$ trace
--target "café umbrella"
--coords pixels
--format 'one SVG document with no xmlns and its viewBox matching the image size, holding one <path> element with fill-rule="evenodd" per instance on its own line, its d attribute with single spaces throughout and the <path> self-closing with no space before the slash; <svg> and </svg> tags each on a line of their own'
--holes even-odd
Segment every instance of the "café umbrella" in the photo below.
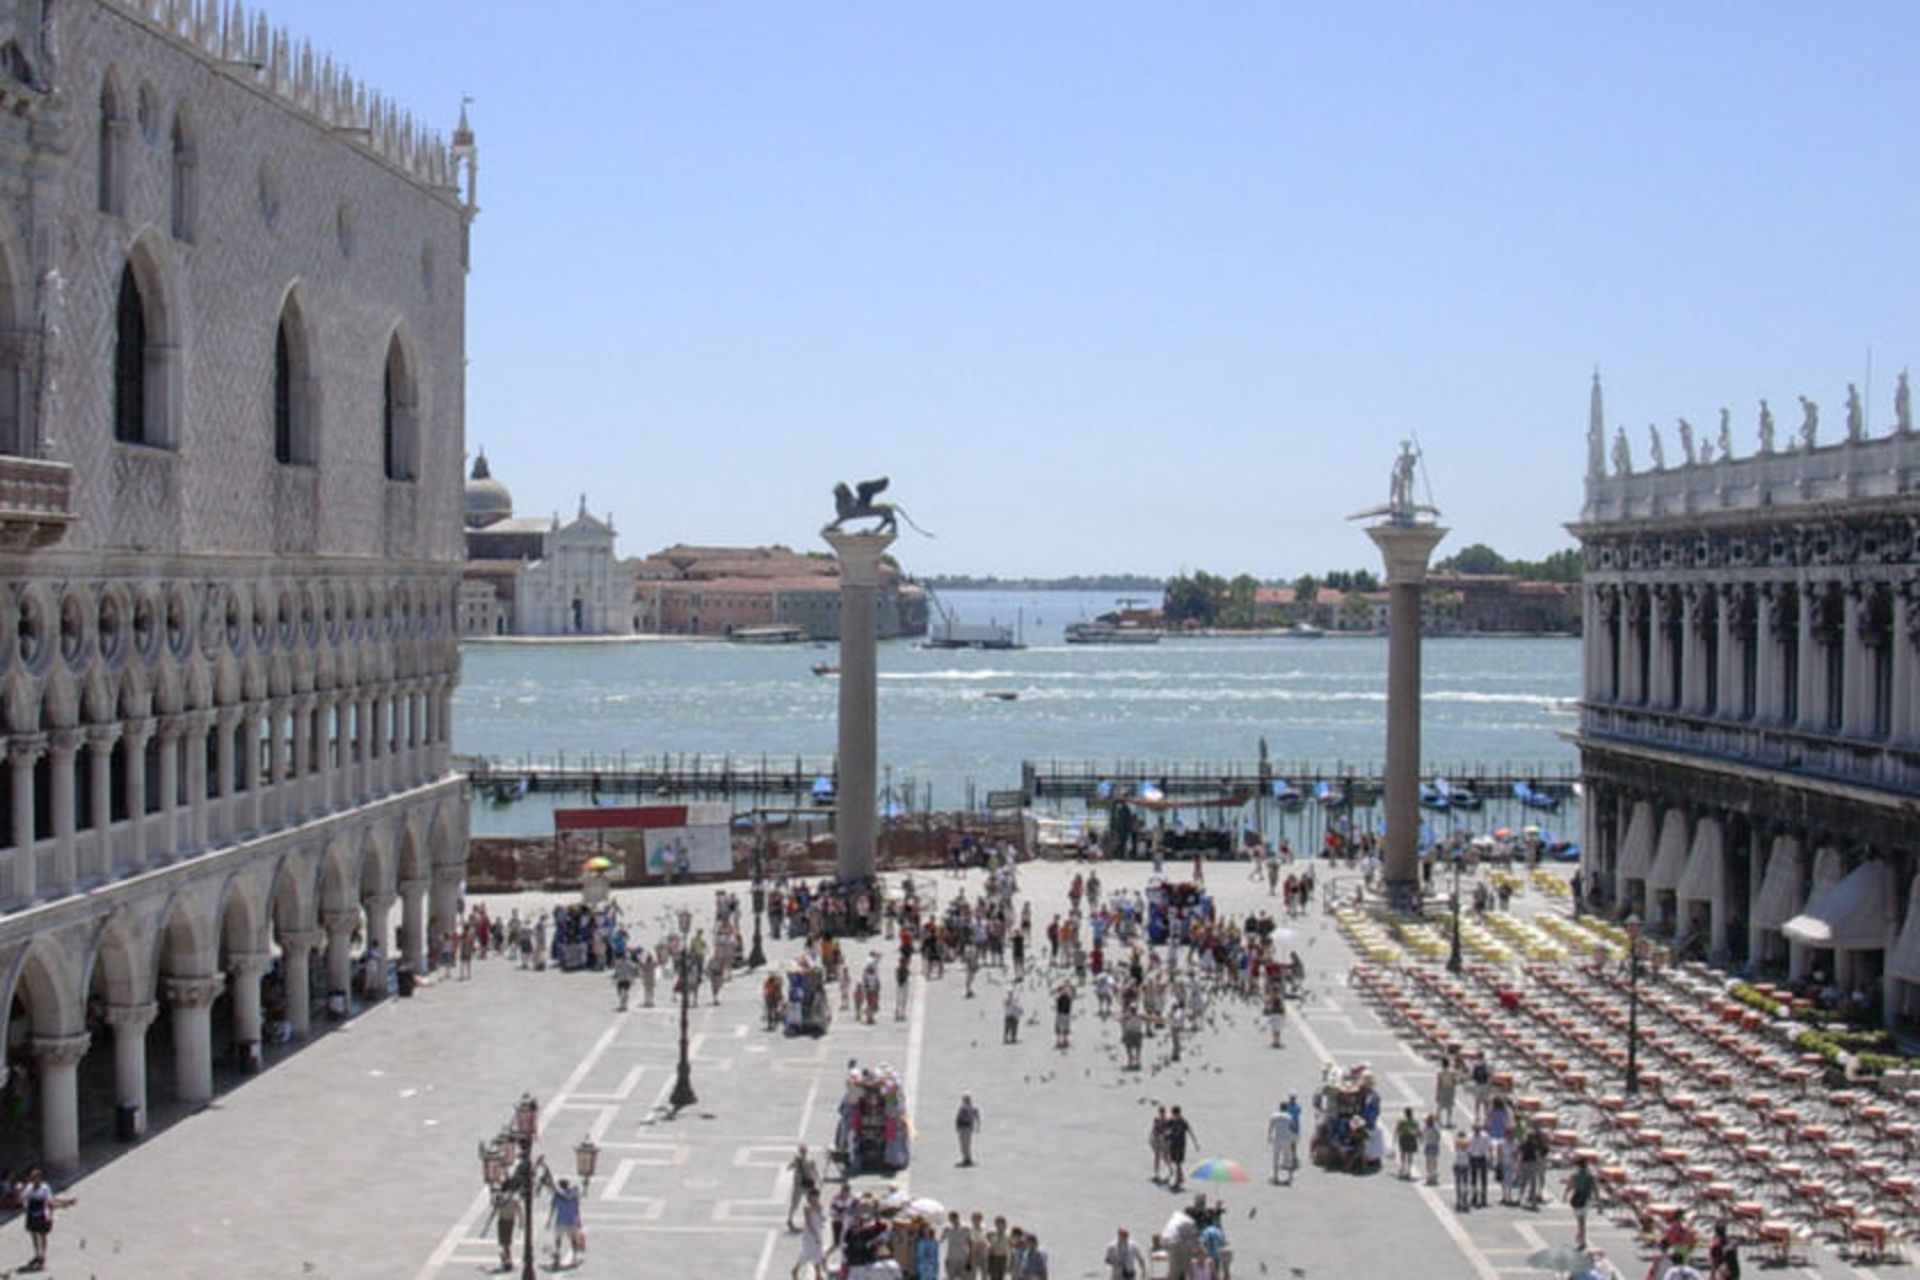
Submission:
<svg viewBox="0 0 1920 1280">
<path fill-rule="evenodd" d="M 597 855 L 586 860 L 583 866 L 583 870 L 596 872 L 610 870 L 614 865 L 612 860 L 604 856 Z"/>
</svg>

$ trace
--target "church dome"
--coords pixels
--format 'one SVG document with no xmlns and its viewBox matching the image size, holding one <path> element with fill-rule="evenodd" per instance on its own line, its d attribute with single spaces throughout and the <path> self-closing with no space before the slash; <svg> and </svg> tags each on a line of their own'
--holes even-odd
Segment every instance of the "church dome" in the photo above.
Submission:
<svg viewBox="0 0 1920 1280">
<path fill-rule="evenodd" d="M 482 451 L 476 458 L 464 491 L 465 524 L 471 528 L 481 528 L 512 515 L 513 506 L 510 492 L 502 483 L 492 478 L 485 455 Z"/>
</svg>

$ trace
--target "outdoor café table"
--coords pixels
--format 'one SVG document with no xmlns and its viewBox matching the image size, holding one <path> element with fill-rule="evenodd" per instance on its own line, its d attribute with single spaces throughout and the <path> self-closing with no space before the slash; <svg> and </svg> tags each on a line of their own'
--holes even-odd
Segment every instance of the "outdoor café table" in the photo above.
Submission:
<svg viewBox="0 0 1920 1280">
<path fill-rule="evenodd" d="M 1733 1073 L 1729 1070 L 1722 1068 L 1715 1068 L 1707 1072 L 1705 1078 L 1710 1087 L 1723 1090 L 1731 1087 L 1733 1080 Z"/>
<path fill-rule="evenodd" d="M 1571 1151 L 1571 1158 L 1577 1162 L 1597 1162 L 1602 1158 L 1602 1154 L 1598 1149 L 1587 1147 L 1578 1147 Z"/>
<path fill-rule="evenodd" d="M 1857 1113 L 1859 1119 L 1877 1124 L 1890 1118 L 1891 1112 L 1887 1106 L 1879 1104 L 1871 1104 L 1860 1107 Z"/>
<path fill-rule="evenodd" d="M 1831 1129 L 1827 1126 L 1822 1124 L 1811 1124 L 1801 1126 L 1799 1130 L 1799 1138 L 1813 1145 L 1822 1145 L 1828 1142 L 1833 1136 Z"/>
<path fill-rule="evenodd" d="M 1751 1110 L 1760 1111 L 1771 1110 L 1774 1106 L 1774 1099 L 1771 1094 L 1755 1092 L 1746 1094 L 1742 1101 L 1744 1106 Z"/>
<path fill-rule="evenodd" d="M 1734 1184 L 1725 1182 L 1708 1182 L 1703 1188 L 1701 1194 L 1704 1199 L 1715 1203 L 1730 1204 L 1736 1199 L 1737 1189 Z"/>
<path fill-rule="evenodd" d="M 1737 1146 L 1746 1146 L 1753 1142 L 1753 1134 L 1748 1130 L 1741 1127 L 1726 1127 L 1720 1134 L 1720 1138 L 1727 1144 Z"/>
<path fill-rule="evenodd" d="M 1787 1083 L 1798 1086 L 1803 1093 L 1807 1084 L 1812 1079 L 1813 1073 L 1809 1068 L 1798 1066 L 1784 1068 L 1779 1072 L 1780 1078 Z"/>
<path fill-rule="evenodd" d="M 1776 1179 L 1791 1186 L 1797 1186 L 1806 1179 L 1806 1170 L 1804 1166 L 1798 1163 L 1781 1163 L 1774 1166 L 1772 1172 Z"/>
<path fill-rule="evenodd" d="M 1625 1096 L 1608 1094 L 1602 1096 L 1595 1100 L 1595 1105 L 1605 1112 L 1621 1112 L 1626 1110 L 1628 1106 L 1628 1100 Z"/>
<path fill-rule="evenodd" d="M 1577 1148 L 1582 1140 L 1576 1131 L 1568 1129 L 1553 1129 L 1548 1134 L 1548 1139 L 1551 1146 L 1563 1149 Z"/>
<path fill-rule="evenodd" d="M 1829 1144 L 1825 1148 L 1826 1153 L 1831 1159 L 1844 1163 L 1858 1159 L 1861 1153 L 1857 1144 L 1849 1142 L 1837 1142 Z"/>
<path fill-rule="evenodd" d="M 1684 1167 L 1691 1158 L 1691 1152 L 1684 1148 L 1668 1147 L 1658 1150 L 1656 1157 L 1660 1163 L 1677 1168 Z"/>
<path fill-rule="evenodd" d="M 1759 1222 L 1765 1219 L 1766 1208 L 1763 1203 L 1752 1201 L 1735 1201 L 1730 1207 L 1730 1216 L 1737 1222 Z"/>
<path fill-rule="evenodd" d="M 1633 1130 L 1630 1139 L 1634 1145 L 1650 1148 L 1658 1148 L 1666 1141 L 1665 1136 L 1660 1130 L 1644 1129 Z"/>
<path fill-rule="evenodd" d="M 1867 1246 L 1853 1250 L 1856 1260 L 1868 1258 L 1877 1262 L 1887 1257 L 1891 1244 L 1891 1229 L 1886 1222 L 1876 1219 L 1858 1219 L 1851 1222 L 1850 1235 L 1851 1241 Z"/>
<path fill-rule="evenodd" d="M 1886 1178 L 1890 1170 L 1888 1163 L 1883 1160 L 1861 1160 L 1854 1164 L 1852 1172 L 1863 1178 L 1878 1182 Z"/>
<path fill-rule="evenodd" d="M 1699 1102 L 1697 1097 L 1690 1094 L 1681 1093 L 1668 1095 L 1665 1099 L 1667 1105 L 1675 1110 L 1684 1111 L 1690 1111 L 1698 1108 Z"/>
<path fill-rule="evenodd" d="M 1786 1221 L 1773 1220 L 1762 1222 L 1757 1230 L 1761 1244 L 1768 1249 L 1773 1260 L 1782 1265 L 1789 1263 L 1794 1232 L 1792 1225 Z"/>
<path fill-rule="evenodd" d="M 1518 1110 L 1523 1113 L 1528 1113 L 1540 1110 L 1544 1104 L 1538 1096 L 1521 1096 L 1514 1101 Z"/>
<path fill-rule="evenodd" d="M 1560 1121 L 1557 1113 L 1543 1110 L 1534 1114 L 1531 1118 L 1531 1123 L 1537 1128 L 1544 1130 L 1551 1131 L 1558 1128 Z"/>
</svg>

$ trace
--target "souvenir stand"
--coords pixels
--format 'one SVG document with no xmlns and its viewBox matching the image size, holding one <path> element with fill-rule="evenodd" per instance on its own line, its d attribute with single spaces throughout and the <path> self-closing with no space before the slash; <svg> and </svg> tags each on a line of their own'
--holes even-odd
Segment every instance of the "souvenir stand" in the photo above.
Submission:
<svg viewBox="0 0 1920 1280">
<path fill-rule="evenodd" d="M 905 1089 L 896 1071 L 884 1064 L 878 1067 L 852 1068 L 848 1074 L 845 1092 L 840 1104 L 833 1159 L 842 1166 L 846 1177 L 893 1173 L 907 1168 L 911 1156 Z"/>
</svg>

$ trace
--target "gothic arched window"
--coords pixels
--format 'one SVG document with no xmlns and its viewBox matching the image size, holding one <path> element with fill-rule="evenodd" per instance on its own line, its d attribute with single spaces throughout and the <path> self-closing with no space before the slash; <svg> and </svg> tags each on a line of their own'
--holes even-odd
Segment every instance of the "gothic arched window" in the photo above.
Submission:
<svg viewBox="0 0 1920 1280">
<path fill-rule="evenodd" d="M 146 302 L 132 264 L 123 266 L 118 294 L 114 359 L 114 439 L 123 443 L 150 444 L 147 385 L 147 359 L 148 331 Z"/>
<path fill-rule="evenodd" d="M 382 401 L 382 429 L 384 474 L 389 481 L 412 481 L 417 475 L 417 437 L 413 378 L 399 337 L 396 333 L 390 342 L 383 372 Z"/>
</svg>

